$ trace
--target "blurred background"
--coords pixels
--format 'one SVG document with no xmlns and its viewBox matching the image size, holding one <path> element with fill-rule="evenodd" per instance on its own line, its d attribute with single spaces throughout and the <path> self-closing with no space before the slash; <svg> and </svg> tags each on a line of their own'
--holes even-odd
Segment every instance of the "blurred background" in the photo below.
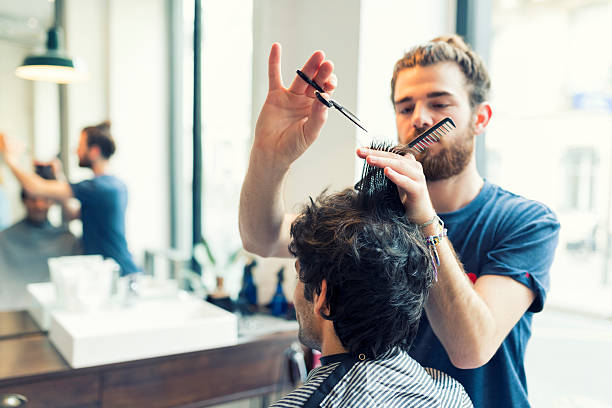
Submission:
<svg viewBox="0 0 612 408">
<path fill-rule="evenodd" d="M 396 139 L 394 113 L 389 98 L 392 65 L 413 45 L 453 31 L 461 34 L 484 59 L 491 73 L 493 116 L 488 132 L 477 141 L 477 160 L 482 175 L 510 191 L 543 202 L 555 211 L 563 227 L 552 273 L 552 286 L 545 311 L 534 319 L 534 336 L 527 353 L 530 393 L 534 407 L 612 407 L 609 368 L 612 364 L 612 219 L 612 0 L 339 0 L 333 1 L 235 0 L 0 0 L 0 130 L 26 144 L 30 158 L 45 161 L 60 155 L 66 175 L 74 182 L 90 176 L 77 165 L 75 150 L 81 128 L 110 118 L 118 148 L 110 170 L 128 184 L 127 241 L 139 265 L 144 265 L 146 252 L 174 249 L 188 254 L 203 235 L 219 263 L 214 273 L 201 272 L 206 280 L 222 274 L 232 297 L 239 293 L 242 264 L 234 264 L 232 256 L 241 246 L 237 224 L 239 194 L 248 159 L 254 123 L 267 91 L 267 55 L 273 41 L 283 44 L 283 75 L 286 86 L 313 50 L 322 49 L 334 63 L 339 82 L 335 95 L 365 123 L 375 136 Z M 325 186 L 337 190 L 352 184 L 361 171 L 353 149 L 365 139 L 339 115 L 332 114 L 318 141 L 292 168 L 285 193 L 286 207 L 296 209 L 308 195 L 317 196 Z M 57 23 L 63 28 L 65 51 L 85 64 L 88 80 L 68 85 L 20 80 L 13 73 L 27 55 L 44 49 L 47 30 Z M 24 217 L 17 182 L 2 164 L 0 191 L 0 226 L 5 227 Z M 274 290 L 275 272 L 281 265 L 293 272 L 292 261 L 260 260 L 255 276 L 262 299 L 270 298 Z M 285 279 L 285 293 L 291 295 L 295 279 Z M 58 224 L 62 215 L 56 208 L 51 219 Z M 69 228 L 79 234 L 79 221 L 74 221 Z M 201 19 L 196 19 L 195 9 L 201 8 Z"/>
</svg>

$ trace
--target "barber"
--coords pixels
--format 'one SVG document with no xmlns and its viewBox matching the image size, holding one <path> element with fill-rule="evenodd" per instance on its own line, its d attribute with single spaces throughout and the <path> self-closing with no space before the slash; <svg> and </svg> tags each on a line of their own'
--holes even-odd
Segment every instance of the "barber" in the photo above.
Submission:
<svg viewBox="0 0 612 408">
<path fill-rule="evenodd" d="M 474 148 L 475 137 L 485 131 L 492 114 L 492 107 L 487 101 L 491 81 L 481 60 L 457 35 L 433 40 L 412 49 L 396 64 L 392 81 L 392 100 L 395 111 L 399 143 L 407 143 L 445 117 L 450 117 L 456 125 L 455 129 L 423 154 L 403 156 L 361 148 L 356 153 L 371 164 L 385 169 L 385 175 L 397 185 L 409 219 L 420 226 L 424 239 L 432 243 L 432 253 L 437 254 L 437 281 L 432 288 L 416 339 L 410 353 L 421 365 L 439 369 L 460 381 L 477 407 L 529 407 L 523 355 L 530 335 L 532 314 L 542 310 L 549 284 L 549 272 L 558 240 L 559 224 L 555 216 L 545 205 L 517 196 L 483 179 L 477 171 Z M 284 88 L 280 74 L 280 45 L 274 44 L 269 57 L 269 91 L 256 125 L 254 142 L 241 195 L 239 226 L 245 249 L 263 256 L 288 256 L 289 227 L 296 216 L 286 213 L 282 199 L 283 186 L 290 166 L 316 139 L 327 118 L 327 108 L 315 99 L 314 90 L 296 76 L 289 88 Z M 305 64 L 302 71 L 330 93 L 337 86 L 332 63 L 318 50 Z"/>
</svg>

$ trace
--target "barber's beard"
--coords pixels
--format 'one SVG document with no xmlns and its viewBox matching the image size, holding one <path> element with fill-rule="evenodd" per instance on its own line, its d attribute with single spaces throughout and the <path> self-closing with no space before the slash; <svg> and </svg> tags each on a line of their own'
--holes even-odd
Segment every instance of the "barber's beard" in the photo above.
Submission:
<svg viewBox="0 0 612 408">
<path fill-rule="evenodd" d="M 92 166 L 91 160 L 86 156 L 84 156 L 79 158 L 79 167 L 86 168 L 91 168 Z"/>
<path fill-rule="evenodd" d="M 427 181 L 435 181 L 447 179 L 460 174 L 467 166 L 473 154 L 474 148 L 475 133 L 473 127 L 471 127 L 465 130 L 464 134 L 457 137 L 454 142 L 444 146 L 441 150 L 434 154 L 429 149 L 415 158 L 422 164 L 424 174 Z"/>
</svg>

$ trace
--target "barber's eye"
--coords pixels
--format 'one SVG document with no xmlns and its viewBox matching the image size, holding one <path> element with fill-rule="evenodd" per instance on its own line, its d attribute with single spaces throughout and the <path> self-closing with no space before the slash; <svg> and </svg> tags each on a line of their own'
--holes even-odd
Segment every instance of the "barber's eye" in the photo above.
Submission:
<svg viewBox="0 0 612 408">
<path fill-rule="evenodd" d="M 450 106 L 449 104 L 438 103 L 433 105 L 435 109 L 436 108 L 441 109 Z"/>
<path fill-rule="evenodd" d="M 399 109 L 399 113 L 401 114 L 405 114 L 410 113 L 414 110 L 414 107 L 410 106 L 408 107 L 406 107 Z"/>
</svg>

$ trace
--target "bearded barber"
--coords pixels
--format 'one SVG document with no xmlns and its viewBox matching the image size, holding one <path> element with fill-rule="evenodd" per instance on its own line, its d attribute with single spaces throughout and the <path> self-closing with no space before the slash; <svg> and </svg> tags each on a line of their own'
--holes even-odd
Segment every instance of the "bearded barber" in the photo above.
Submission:
<svg viewBox="0 0 612 408">
<path fill-rule="evenodd" d="M 85 254 L 97 254 L 114 259 L 120 267 L 122 276 L 139 271 L 128 249 L 125 233 L 125 213 L 127 205 L 127 188 L 122 181 L 108 173 L 109 160 L 115 151 L 115 143 L 110 131 L 110 122 L 104 122 L 98 125 L 85 127 L 81 133 L 77 150 L 79 166 L 91 169 L 94 174 L 94 178 L 76 183 L 54 180 L 46 180 L 33 173 L 19 169 L 17 156 L 7 143 L 4 136 L 0 134 L 0 151 L 11 170 L 28 194 L 64 201 L 73 197 L 78 199 L 81 204 L 80 210 L 72 212 L 71 218 L 81 217 L 83 225 L 82 245 Z"/>
<path fill-rule="evenodd" d="M 431 291 L 417 337 L 410 354 L 424 366 L 436 368 L 461 381 L 476 407 L 529 407 L 524 359 L 533 314 L 542 310 L 549 286 L 549 273 L 558 240 L 559 224 L 554 214 L 543 204 L 515 195 L 483 179 L 477 172 L 473 140 L 485 130 L 493 113 L 487 100 L 491 80 L 482 61 L 457 35 L 435 39 L 414 48 L 396 63 L 392 83 L 392 95 L 399 141 L 406 143 L 444 118 L 449 116 L 458 127 L 423 154 L 403 156 L 361 148 L 356 153 L 371 164 L 385 169 L 385 175 L 398 186 L 409 219 L 420 225 L 424 241 L 429 242 L 439 259 L 437 281 Z M 242 189 L 240 208 L 240 231 L 245 248 L 262 256 L 288 256 L 289 228 L 295 216 L 285 212 L 281 194 L 289 167 L 316 140 L 327 117 L 327 108 L 316 100 L 313 89 L 296 76 L 289 88 L 284 88 L 280 75 L 280 45 L 274 44 L 269 57 L 269 92 L 257 122 L 248 171 Z M 326 61 L 323 52 L 315 52 L 301 70 L 330 93 L 334 90 L 336 82 L 332 62 Z"/>
</svg>

